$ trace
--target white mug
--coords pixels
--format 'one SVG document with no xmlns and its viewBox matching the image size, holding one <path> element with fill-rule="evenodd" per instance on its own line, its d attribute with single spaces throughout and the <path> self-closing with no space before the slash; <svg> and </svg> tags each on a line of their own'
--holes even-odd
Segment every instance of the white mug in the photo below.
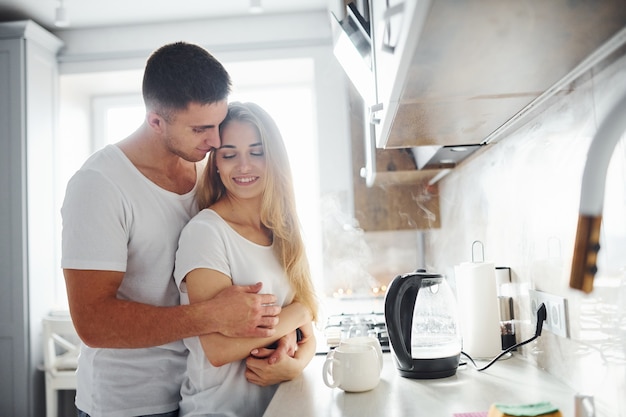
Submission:
<svg viewBox="0 0 626 417">
<path fill-rule="evenodd" d="M 375 347 L 369 344 L 340 344 L 338 347 L 328 353 L 323 366 L 323 376 L 324 382 L 328 387 L 333 388 L 338 387 L 347 392 L 359 392 L 368 391 L 374 388 L 378 385 L 380 378 L 380 369 L 378 357 Z"/>
<path fill-rule="evenodd" d="M 383 364 L 383 353 L 381 345 L 378 339 L 374 337 L 368 336 L 359 336 L 355 337 L 351 337 L 346 339 L 341 340 L 340 344 L 362 344 L 374 346 L 380 366 L 381 371 L 382 370 Z"/>
</svg>

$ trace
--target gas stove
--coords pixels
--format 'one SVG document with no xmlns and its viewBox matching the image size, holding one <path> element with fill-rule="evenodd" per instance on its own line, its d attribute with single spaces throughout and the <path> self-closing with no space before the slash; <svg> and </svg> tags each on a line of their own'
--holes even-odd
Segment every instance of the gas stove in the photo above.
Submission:
<svg viewBox="0 0 626 417">
<path fill-rule="evenodd" d="M 327 347 L 331 349 L 338 346 L 341 340 L 351 337 L 360 336 L 370 336 L 378 339 L 384 352 L 390 351 L 388 334 L 383 313 L 373 313 L 342 314 L 332 315 L 328 317 L 324 330 Z"/>
</svg>

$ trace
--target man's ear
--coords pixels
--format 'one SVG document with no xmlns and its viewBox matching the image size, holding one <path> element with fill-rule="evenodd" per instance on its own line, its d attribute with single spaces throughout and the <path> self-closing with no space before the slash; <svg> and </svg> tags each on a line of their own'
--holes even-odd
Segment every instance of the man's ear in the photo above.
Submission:
<svg viewBox="0 0 626 417">
<path fill-rule="evenodd" d="M 158 133 L 160 133 L 163 131 L 165 122 L 164 118 L 155 112 L 153 111 L 149 111 L 146 116 L 146 120 L 149 126 Z"/>
</svg>

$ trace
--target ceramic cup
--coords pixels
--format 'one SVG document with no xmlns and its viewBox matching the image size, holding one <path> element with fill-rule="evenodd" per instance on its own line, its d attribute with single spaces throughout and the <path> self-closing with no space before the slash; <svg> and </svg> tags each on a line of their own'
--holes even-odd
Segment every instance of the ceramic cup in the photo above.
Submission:
<svg viewBox="0 0 626 417">
<path fill-rule="evenodd" d="M 370 344 L 341 344 L 336 348 L 328 353 L 323 366 L 323 376 L 324 382 L 328 387 L 333 388 L 338 387 L 347 392 L 359 392 L 368 391 L 374 388 L 378 385 L 380 378 L 380 368 L 376 348 Z"/>
<path fill-rule="evenodd" d="M 361 344 L 370 345 L 375 348 L 377 357 L 380 365 L 380 369 L 382 370 L 383 364 L 383 353 L 382 348 L 378 339 L 374 337 L 368 336 L 358 336 L 356 337 L 352 337 L 345 339 L 341 340 L 340 344 L 350 344 L 348 345 L 357 344 Z"/>
</svg>

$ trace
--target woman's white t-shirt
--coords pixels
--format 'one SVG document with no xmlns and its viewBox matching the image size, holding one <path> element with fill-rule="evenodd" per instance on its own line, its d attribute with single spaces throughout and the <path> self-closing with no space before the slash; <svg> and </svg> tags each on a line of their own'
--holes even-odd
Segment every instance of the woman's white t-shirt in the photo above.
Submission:
<svg viewBox="0 0 626 417">
<path fill-rule="evenodd" d="M 292 302 L 294 295 L 285 273 L 273 251 L 272 246 L 261 246 L 246 239 L 233 230 L 214 210 L 206 209 L 196 215 L 185 227 L 181 233 L 176 259 L 174 276 L 181 294 L 181 303 L 189 304 L 184 278 L 190 271 L 199 268 L 205 268 L 219 271 L 232 278 L 233 284 L 240 285 L 249 285 L 263 281 L 262 293 L 271 293 L 277 296 L 278 304 L 285 306 Z M 187 374 L 182 386 L 180 416 L 219 416 L 250 417 L 261 416 L 274 395 L 277 386 L 263 387 L 247 382 L 244 374 L 246 367 L 244 360 L 217 367 L 212 366 L 205 355 L 198 337 L 193 337 L 183 340 L 189 351 L 187 362 Z"/>
</svg>

